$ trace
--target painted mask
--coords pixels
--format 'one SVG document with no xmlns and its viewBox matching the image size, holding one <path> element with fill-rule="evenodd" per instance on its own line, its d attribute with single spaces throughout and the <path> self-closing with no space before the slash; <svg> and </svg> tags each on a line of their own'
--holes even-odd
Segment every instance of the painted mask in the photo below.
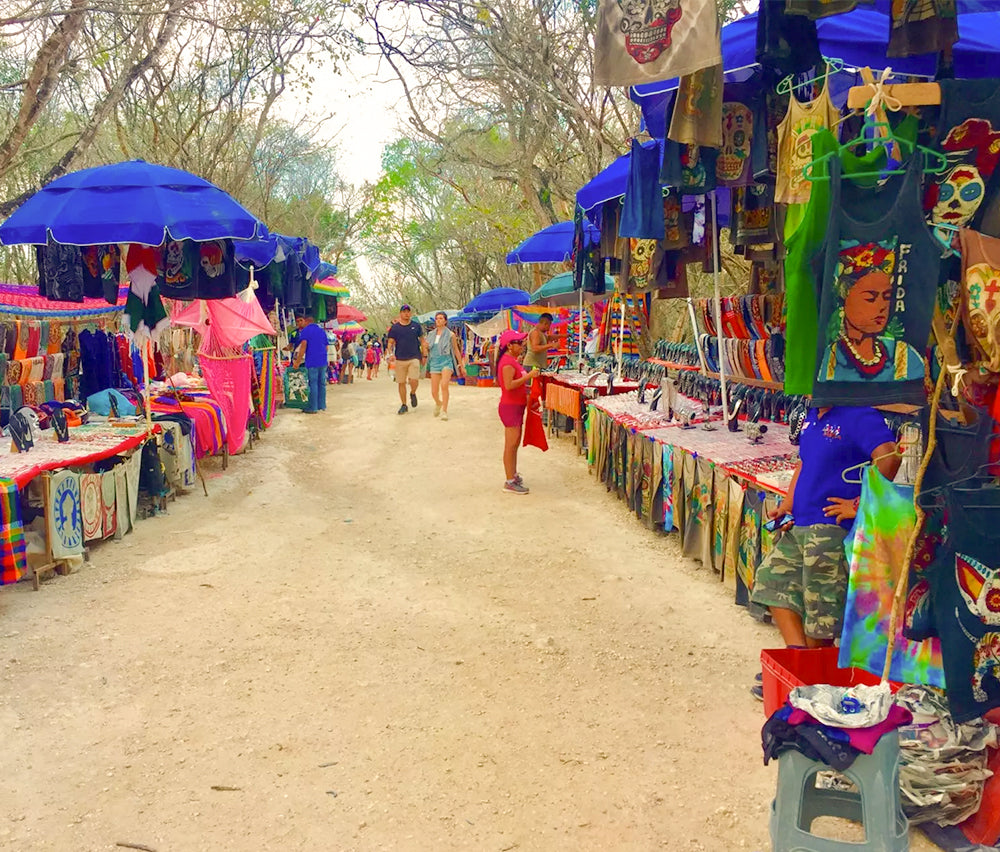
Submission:
<svg viewBox="0 0 1000 852">
<path fill-rule="evenodd" d="M 623 18 L 620 26 L 625 36 L 626 50 L 635 61 L 641 64 L 655 61 L 671 44 L 671 30 L 682 15 L 680 0 L 617 0 Z"/>
<path fill-rule="evenodd" d="M 932 221 L 962 227 L 972 219 L 979 207 L 984 196 L 985 184 L 976 166 L 963 164 L 951 169 L 944 181 L 938 185 L 938 199 L 932 210 Z"/>
</svg>

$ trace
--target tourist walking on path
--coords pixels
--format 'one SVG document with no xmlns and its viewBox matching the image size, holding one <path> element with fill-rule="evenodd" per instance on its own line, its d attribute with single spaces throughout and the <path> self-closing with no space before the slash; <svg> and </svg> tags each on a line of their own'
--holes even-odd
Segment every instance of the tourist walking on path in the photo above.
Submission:
<svg viewBox="0 0 1000 852">
<path fill-rule="evenodd" d="M 447 314 L 438 311 L 435 315 L 435 328 L 423 339 L 423 351 L 428 360 L 428 371 L 430 375 L 432 396 L 435 404 L 434 417 L 440 416 L 443 421 L 448 421 L 448 412 L 450 381 L 455 371 L 464 376 L 465 372 L 460 340 L 447 326 Z"/>
<path fill-rule="evenodd" d="M 525 367 L 534 367 L 541 371 L 546 369 L 548 365 L 548 350 L 551 344 L 549 333 L 553 319 L 552 315 L 548 313 L 542 313 L 539 318 L 538 322 L 527 335 L 526 350 L 523 362 Z"/>
<path fill-rule="evenodd" d="M 421 325 L 412 321 L 412 307 L 405 303 L 400 309 L 398 320 L 392 325 L 388 333 L 388 355 L 395 358 L 395 377 L 401 404 L 397 413 L 401 415 L 407 413 L 406 387 L 408 382 L 410 391 L 409 396 L 410 406 L 416 408 L 418 404 L 416 392 L 418 388 L 422 361 L 422 350 L 421 341 L 423 330 Z"/>
<path fill-rule="evenodd" d="M 307 405 L 302 411 L 309 414 L 326 410 L 327 362 L 327 349 L 328 343 L 326 332 L 309 316 L 299 316 L 295 319 L 297 330 L 297 341 L 292 365 L 297 368 L 304 365 L 307 371 L 309 390 L 309 397 Z"/>
<path fill-rule="evenodd" d="M 540 373 L 536 367 L 527 372 L 520 363 L 525 347 L 526 333 L 509 330 L 501 334 L 498 347 L 497 374 L 501 389 L 501 394 L 498 411 L 504 430 L 503 461 L 505 472 L 504 492 L 520 495 L 530 493 L 517 471 L 517 455 L 521 440 L 525 412 L 527 404 L 527 383 Z"/>
<path fill-rule="evenodd" d="M 367 347 L 365 357 L 366 380 L 371 381 L 375 375 L 377 375 L 376 369 L 377 361 L 377 347 L 378 345 L 376 341 L 370 341 Z"/>
</svg>

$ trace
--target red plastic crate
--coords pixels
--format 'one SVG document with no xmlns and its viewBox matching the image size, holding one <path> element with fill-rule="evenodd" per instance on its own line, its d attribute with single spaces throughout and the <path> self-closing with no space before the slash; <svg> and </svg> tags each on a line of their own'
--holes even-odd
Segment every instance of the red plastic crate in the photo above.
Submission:
<svg viewBox="0 0 1000 852">
<path fill-rule="evenodd" d="M 837 666 L 839 650 L 834 647 L 814 649 L 766 649 L 761 652 L 761 661 L 763 677 L 764 711 L 768 717 L 783 705 L 791 689 L 799 685 L 828 684 L 837 686 L 878 685 L 880 678 L 864 670 L 855 668 L 842 669 Z M 898 688 L 898 684 L 892 684 L 893 691 Z"/>
</svg>

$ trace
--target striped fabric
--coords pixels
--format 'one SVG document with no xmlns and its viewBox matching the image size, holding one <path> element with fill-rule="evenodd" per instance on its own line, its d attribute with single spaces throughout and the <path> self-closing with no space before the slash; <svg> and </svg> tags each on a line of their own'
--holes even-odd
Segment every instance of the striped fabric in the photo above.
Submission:
<svg viewBox="0 0 1000 852">
<path fill-rule="evenodd" d="M 260 379 L 261 403 L 259 413 L 265 429 L 270 427 L 273 421 L 277 403 L 276 395 L 277 375 L 277 355 L 276 350 L 267 349 L 260 352 L 262 360 L 259 379 Z"/>
<path fill-rule="evenodd" d="M 18 487 L 13 479 L 0 479 L 0 585 L 10 584 L 18 581 L 26 571 L 26 547 L 23 522 L 21 514 Z"/>
</svg>

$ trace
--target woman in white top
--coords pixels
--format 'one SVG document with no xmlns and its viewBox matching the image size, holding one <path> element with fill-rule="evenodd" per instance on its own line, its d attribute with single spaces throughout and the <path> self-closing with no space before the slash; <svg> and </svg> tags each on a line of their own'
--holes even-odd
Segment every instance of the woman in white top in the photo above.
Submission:
<svg viewBox="0 0 1000 852">
<path fill-rule="evenodd" d="M 428 359 L 428 371 L 430 375 L 432 395 L 435 403 L 434 417 L 440 416 L 442 420 L 448 420 L 449 387 L 451 378 L 455 371 L 464 377 L 465 371 L 459 338 L 447 326 L 447 314 L 438 311 L 435 315 L 435 327 L 428 335 L 424 335 L 422 343 L 424 354 Z"/>
</svg>

